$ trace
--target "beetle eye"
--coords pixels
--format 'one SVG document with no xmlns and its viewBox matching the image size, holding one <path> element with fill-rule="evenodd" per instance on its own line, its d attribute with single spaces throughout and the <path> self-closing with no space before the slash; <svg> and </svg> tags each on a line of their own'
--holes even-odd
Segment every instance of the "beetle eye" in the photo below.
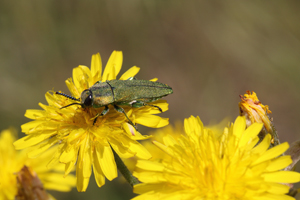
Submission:
<svg viewBox="0 0 300 200">
<path fill-rule="evenodd" d="M 92 105 L 92 94 L 91 94 L 85 99 L 84 104 L 84 105 L 88 107 Z"/>
</svg>

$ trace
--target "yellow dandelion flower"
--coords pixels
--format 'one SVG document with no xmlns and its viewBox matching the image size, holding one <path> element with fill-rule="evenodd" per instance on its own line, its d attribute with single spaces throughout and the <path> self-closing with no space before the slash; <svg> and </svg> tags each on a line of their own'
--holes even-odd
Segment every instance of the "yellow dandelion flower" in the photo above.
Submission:
<svg viewBox="0 0 300 200">
<path fill-rule="evenodd" d="M 152 156 L 150 160 L 155 161 L 162 161 L 163 159 L 167 159 L 171 158 L 169 155 L 163 152 L 153 144 L 153 141 L 156 141 L 162 143 L 163 139 L 166 135 L 170 135 L 175 138 L 180 137 L 183 133 L 184 135 L 184 127 L 182 121 L 176 121 L 174 125 L 169 125 L 160 129 L 158 129 L 149 133 L 152 136 L 150 140 L 145 140 L 141 142 L 146 149 L 150 152 Z M 204 126 L 213 132 L 216 137 L 220 137 L 224 131 L 224 127 L 228 125 L 230 120 L 228 119 L 230 118 L 226 118 L 221 121 L 222 122 L 216 123 L 211 122 L 208 126 Z M 124 162 L 130 171 L 133 171 L 135 167 L 137 162 L 137 157 L 133 157 L 128 159 L 123 159 Z"/>
<path fill-rule="evenodd" d="M 165 135 L 170 135 L 175 138 L 180 137 L 183 133 L 184 135 L 184 129 L 182 121 L 176 121 L 174 125 L 169 125 L 160 129 L 156 129 L 156 131 L 150 132 L 149 135 L 152 135 L 151 139 L 142 141 L 143 146 L 150 152 L 151 152 L 152 157 L 149 159 L 153 161 L 158 161 L 160 162 L 166 159 L 172 159 L 169 155 L 164 152 L 163 152 L 153 144 L 153 141 L 163 142 L 163 137 L 167 136 Z M 229 124 L 227 123 L 229 122 L 228 118 L 226 118 L 217 124 L 213 123 L 209 123 L 211 124 L 205 127 L 209 129 L 210 130 L 212 130 L 216 137 L 219 137 L 222 133 L 224 129 L 224 127 Z M 131 172 L 135 169 L 136 165 L 138 159 L 136 157 L 132 157 L 132 158 L 123 159 L 123 161 L 127 167 L 130 171 Z M 125 183 L 125 179 L 121 176 L 120 181 L 120 182 Z"/>
<path fill-rule="evenodd" d="M 134 174 L 142 183 L 134 186 L 134 192 L 140 194 L 133 200 L 162 199 L 201 199 L 218 200 L 222 199 L 226 200 L 239 199 L 243 200 L 254 199 L 281 199 L 286 200 L 295 198 L 285 195 L 289 190 L 289 186 L 280 183 L 292 183 L 300 181 L 300 174 L 296 172 L 286 171 L 281 171 L 292 162 L 290 156 L 280 156 L 288 147 L 288 143 L 283 143 L 273 148 L 268 149 L 271 138 L 268 134 L 262 142 L 257 145 L 259 139 L 257 136 L 263 125 L 260 123 L 254 123 L 246 129 L 246 122 L 245 117 L 238 117 L 233 125 L 229 128 L 225 128 L 224 132 L 221 137 L 217 137 L 210 131 L 204 127 L 200 119 L 193 116 L 185 120 L 184 127 L 186 134 L 176 139 L 170 135 L 163 138 L 164 144 L 154 142 L 160 149 L 171 156 L 171 159 L 164 160 L 161 162 L 139 160 L 137 164 L 137 168 Z"/>
<path fill-rule="evenodd" d="M 108 80 L 112 80 L 116 78 L 121 68 L 123 59 L 122 52 L 118 51 L 114 51 L 110 57 L 103 73 L 102 70 L 101 58 L 99 53 L 92 56 L 91 69 L 81 65 L 73 69 L 73 79 L 69 78 L 66 83 L 73 97 L 71 98 L 56 94 L 46 93 L 46 99 L 49 105 L 38 104 L 45 110 L 27 110 L 25 116 L 30 119 L 35 120 L 21 126 L 23 132 L 29 135 L 14 143 L 17 149 L 21 149 L 33 146 L 34 150 L 29 152 L 29 156 L 33 157 L 46 150 L 53 145 L 58 144 L 57 150 L 51 162 L 57 160 L 65 165 L 65 172 L 66 176 L 70 172 L 74 165 L 76 166 L 77 187 L 78 191 L 85 191 L 88 185 L 90 176 L 93 170 L 97 184 L 100 188 L 105 182 L 105 176 L 109 181 L 117 177 L 117 169 L 112 149 L 122 158 L 126 158 L 134 156 L 144 159 L 149 159 L 152 155 L 137 141 L 149 138 L 142 135 L 128 124 L 128 120 L 125 115 L 116 111 L 112 105 L 109 105 L 110 111 L 102 116 L 98 114 L 103 112 L 104 108 L 83 107 L 79 105 L 67 106 L 74 103 L 74 100 L 80 99 L 83 91 L 90 88 L 98 81 L 104 82 Z M 168 124 L 168 119 L 153 115 L 160 113 L 159 107 L 163 111 L 168 110 L 168 104 L 163 99 L 147 104 L 152 106 L 144 106 L 137 108 L 129 106 L 122 106 L 129 119 L 135 124 L 139 124 L 150 127 L 157 128 L 162 127 Z M 134 66 L 124 73 L 119 80 L 126 80 L 138 74 L 139 68 Z"/>
<path fill-rule="evenodd" d="M 36 174 L 43 184 L 45 189 L 62 191 L 65 192 L 71 190 L 71 187 L 74 187 L 76 183 L 76 179 L 72 174 L 67 177 L 63 178 L 63 166 L 58 166 L 47 168 L 46 165 L 49 160 L 52 156 L 54 150 L 50 150 L 44 154 L 41 155 L 39 159 L 31 159 L 27 157 L 26 152 L 28 151 L 16 151 L 12 143 L 16 140 L 16 131 L 8 129 L 1 132 L 0 137 L 0 164 L 1 168 L 0 173 L 0 200 L 13 199 L 17 193 L 17 175 L 21 170 L 26 165 L 32 173 Z"/>
<path fill-rule="evenodd" d="M 241 117 L 242 116 L 246 116 L 246 121 L 247 127 L 256 122 L 265 124 L 259 136 L 260 139 L 262 140 L 266 134 L 270 133 L 272 137 L 271 143 L 275 145 L 280 144 L 279 139 L 276 131 L 268 115 L 272 113 L 269 109 L 269 105 L 263 105 L 259 100 L 255 92 L 246 91 L 246 95 L 245 93 L 244 96 L 240 95 L 241 101 L 239 104 Z"/>
<path fill-rule="evenodd" d="M 156 147 L 153 143 L 153 141 L 157 141 L 158 142 L 163 143 L 163 138 L 168 135 L 170 135 L 174 138 L 176 139 L 181 136 L 184 132 L 184 127 L 182 121 L 179 121 L 175 122 L 175 125 L 169 125 L 161 129 L 151 132 L 150 133 L 153 137 L 152 136 L 151 140 L 146 140 L 141 143 L 151 152 L 152 156 L 151 160 L 158 160 L 170 158 L 169 154 L 162 153 L 161 150 Z M 216 137 L 220 137 L 224 131 L 224 127 L 228 125 L 230 123 L 229 122 L 228 118 L 225 118 L 225 119 L 218 123 L 211 123 L 207 126 L 205 126 L 205 128 L 211 131 L 215 136 Z"/>
</svg>

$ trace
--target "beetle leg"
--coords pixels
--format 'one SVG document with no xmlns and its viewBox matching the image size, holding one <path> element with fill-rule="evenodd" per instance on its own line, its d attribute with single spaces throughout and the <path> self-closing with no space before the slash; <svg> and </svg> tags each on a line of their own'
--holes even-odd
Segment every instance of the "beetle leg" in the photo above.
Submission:
<svg viewBox="0 0 300 200">
<path fill-rule="evenodd" d="M 104 110 L 99 114 L 98 112 L 97 115 L 96 114 L 93 124 L 93 126 L 96 122 L 98 117 L 101 116 L 105 115 L 109 110 L 108 106 L 105 106 Z"/>
<path fill-rule="evenodd" d="M 98 81 L 94 84 L 102 83 L 102 81 Z"/>
<path fill-rule="evenodd" d="M 158 106 L 149 104 L 145 104 L 145 105 L 157 108 L 160 112 L 163 112 L 161 108 Z"/>
<path fill-rule="evenodd" d="M 133 107 L 138 108 L 144 106 L 149 106 L 153 107 L 158 108 L 161 113 L 162 111 L 162 110 L 159 106 L 148 104 L 147 104 L 141 101 L 138 101 L 134 102 L 130 105 Z"/>
<path fill-rule="evenodd" d="M 137 128 L 133 123 L 128 117 L 126 113 L 125 114 L 125 110 L 121 107 L 118 106 L 114 104 L 114 106 L 115 110 L 119 112 L 124 114 L 130 124 L 137 130 Z"/>
</svg>

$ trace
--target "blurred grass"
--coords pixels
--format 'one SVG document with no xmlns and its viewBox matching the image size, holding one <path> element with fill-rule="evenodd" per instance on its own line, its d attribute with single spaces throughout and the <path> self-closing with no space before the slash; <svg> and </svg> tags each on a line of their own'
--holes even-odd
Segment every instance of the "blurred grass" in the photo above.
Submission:
<svg viewBox="0 0 300 200">
<path fill-rule="evenodd" d="M 26 109 L 39 109 L 38 102 L 46 103 L 44 96 L 45 92 L 52 89 L 67 92 L 64 81 L 72 75 L 72 69 L 80 64 L 90 66 L 91 55 L 100 51 L 104 67 L 112 50 L 122 50 L 124 55 L 122 73 L 134 65 L 142 68 L 137 79 L 150 79 L 155 77 L 173 87 L 174 93 L 166 98 L 170 104 L 170 110 L 161 116 L 169 117 L 171 123 L 193 115 L 199 115 L 206 125 L 212 120 L 219 121 L 228 116 L 234 119 L 238 114 L 239 95 L 248 90 L 254 90 L 263 104 L 269 105 L 281 140 L 292 142 L 299 139 L 300 99 L 300 66 L 300 23 L 299 1 L 258 2 L 254 1 L 240 2 L 202 1 L 193 0 L 189 1 L 170 0 L 160 1 L 139 0 L 123 1 L 119 0 L 101 1 L 40 1 L 0 1 L 0 89 L 1 99 L 0 110 L 1 130 L 11 126 L 18 127 L 29 120 L 23 116 Z M 128 199 L 132 195 L 127 186 L 121 187 L 114 181 L 103 188 L 99 189 L 92 183 L 85 194 L 54 194 L 59 199 Z M 139 128 L 146 134 L 150 129 Z"/>
</svg>

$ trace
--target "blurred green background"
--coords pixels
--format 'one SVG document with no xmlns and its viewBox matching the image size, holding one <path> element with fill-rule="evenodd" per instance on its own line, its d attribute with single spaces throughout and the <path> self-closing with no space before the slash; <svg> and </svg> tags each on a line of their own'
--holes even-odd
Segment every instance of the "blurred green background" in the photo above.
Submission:
<svg viewBox="0 0 300 200">
<path fill-rule="evenodd" d="M 300 139 L 299 127 L 300 109 L 300 55 L 300 2 L 296 1 L 235 1 L 227 2 L 219 1 L 137 0 L 123 1 L 119 0 L 101 1 L 92 0 L 82 1 L 34 1 L 0 1 L 0 89 L 1 99 L 0 110 L 1 130 L 13 125 L 20 130 L 20 125 L 29 121 L 24 115 L 26 109 L 39 109 L 38 102 L 46 103 L 44 96 L 46 92 L 53 89 L 69 92 L 63 81 L 72 76 L 72 69 L 80 64 L 89 66 L 92 54 L 100 52 L 104 66 L 113 50 L 122 50 L 124 56 L 122 73 L 134 65 L 142 68 L 136 78 L 149 80 L 156 77 L 162 82 L 172 86 L 175 93 L 165 98 L 170 104 L 169 111 L 160 116 L 169 117 L 172 124 L 177 119 L 182 120 L 192 115 L 199 115 L 204 123 L 218 122 L 228 116 L 234 120 L 239 113 L 238 105 L 239 95 L 248 90 L 254 90 L 263 104 L 269 105 L 281 141 L 293 142 Z M 75 190 L 70 193 L 52 193 L 58 199 L 128 199 L 133 196 L 130 187 L 115 180 L 98 189 L 92 176 L 87 192 L 79 193 Z M 140 131 L 145 134 L 153 129 L 140 127 Z"/>
</svg>

